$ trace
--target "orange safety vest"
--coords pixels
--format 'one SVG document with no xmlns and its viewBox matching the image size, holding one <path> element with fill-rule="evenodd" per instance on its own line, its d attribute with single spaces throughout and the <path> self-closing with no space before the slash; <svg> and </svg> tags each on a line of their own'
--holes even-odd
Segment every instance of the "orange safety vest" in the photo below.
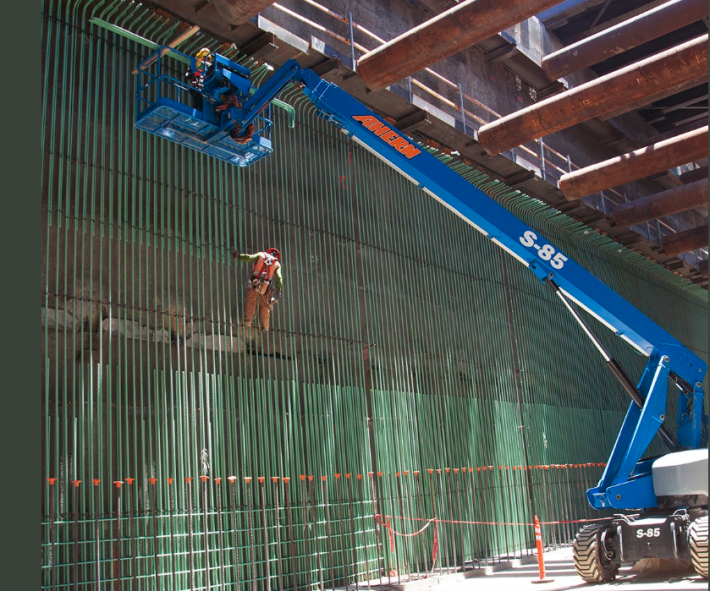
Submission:
<svg viewBox="0 0 710 591">
<path fill-rule="evenodd" d="M 280 266 L 280 264 L 276 258 L 265 253 L 260 253 L 259 258 L 253 269 L 252 278 L 261 280 L 265 280 L 270 282 L 276 272 Z"/>
</svg>

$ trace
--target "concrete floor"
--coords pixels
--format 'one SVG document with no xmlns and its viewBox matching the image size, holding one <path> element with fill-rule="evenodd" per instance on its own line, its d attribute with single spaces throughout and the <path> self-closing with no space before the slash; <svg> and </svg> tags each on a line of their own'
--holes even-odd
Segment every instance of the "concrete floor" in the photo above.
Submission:
<svg viewBox="0 0 710 591">
<path fill-rule="evenodd" d="M 533 584 L 539 580 L 537 563 L 523 565 L 517 568 L 502 570 L 489 575 L 468 580 L 442 588 L 454 588 L 458 591 L 501 591 L 525 589 L 544 591 L 559 591 L 573 589 L 605 590 L 610 589 L 627 589 L 635 591 L 673 590 L 696 591 L 708 589 L 708 582 L 697 575 L 694 570 L 667 570 L 663 572 L 634 572 L 631 566 L 622 567 L 615 581 L 601 585 L 589 585 L 584 583 L 577 574 L 574 568 L 571 548 L 566 548 L 545 554 L 546 576 L 553 582 Z"/>
<path fill-rule="evenodd" d="M 651 572 L 635 572 L 630 565 L 622 568 L 615 581 L 601 585 L 590 585 L 583 582 L 576 573 L 573 563 L 571 548 L 566 548 L 545 553 L 546 576 L 553 582 L 536 583 L 539 579 L 537 562 L 535 556 L 525 559 L 523 564 L 510 568 L 500 570 L 486 575 L 481 573 L 476 576 L 450 575 L 426 579 L 400 585 L 378 586 L 372 589 L 382 590 L 423 591 L 429 589 L 463 591 L 560 591 L 576 589 L 594 591 L 600 591 L 613 589 L 619 591 L 699 591 L 708 589 L 708 581 L 699 577 L 692 568 L 687 570 L 670 570 Z M 367 589 L 367 584 L 360 584 L 360 589 Z"/>
</svg>

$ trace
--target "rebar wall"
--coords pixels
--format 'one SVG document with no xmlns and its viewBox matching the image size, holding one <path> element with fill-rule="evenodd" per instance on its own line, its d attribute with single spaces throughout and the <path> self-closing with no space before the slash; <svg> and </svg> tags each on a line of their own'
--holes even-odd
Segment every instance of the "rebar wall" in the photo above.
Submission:
<svg viewBox="0 0 710 591">
<path fill-rule="evenodd" d="M 554 298 L 532 275 L 463 222 L 318 117 L 296 88 L 279 98 L 296 108 L 296 128 L 289 128 L 287 111 L 273 110 L 275 155 L 244 171 L 134 129 L 133 69 L 150 49 L 88 23 L 95 16 L 162 44 L 174 35 L 175 24 L 135 2 L 44 1 L 42 8 L 42 202 L 43 548 L 43 589 L 289 589 L 322 588 L 380 577 L 472 567 L 529 551 L 529 530 L 464 522 L 529 522 L 534 512 L 550 522 L 592 517 L 582 493 L 597 481 L 628 404 L 624 393 Z M 451 159 L 450 165 L 546 236 L 707 360 L 707 294 L 596 234 L 586 235 L 583 226 Z M 285 290 L 268 334 L 241 326 L 249 266 L 236 263 L 230 251 L 255 252 L 273 246 L 283 253 Z M 645 359 L 600 328 L 601 338 L 633 375 L 639 375 Z M 418 537 L 389 539 L 390 529 L 413 532 L 435 517 L 441 520 Z M 575 528 L 562 524 L 547 530 L 553 544 L 571 539 Z M 180 49 L 188 53 L 217 43 L 199 33 Z M 258 84 L 269 72 L 247 61 Z"/>
</svg>

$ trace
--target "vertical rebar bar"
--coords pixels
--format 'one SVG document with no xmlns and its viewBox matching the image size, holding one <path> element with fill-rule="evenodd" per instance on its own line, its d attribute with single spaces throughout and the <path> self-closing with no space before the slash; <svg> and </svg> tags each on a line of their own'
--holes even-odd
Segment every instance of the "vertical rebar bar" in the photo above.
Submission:
<svg viewBox="0 0 710 591">
<path fill-rule="evenodd" d="M 193 512 L 192 483 L 193 477 L 185 477 L 187 497 L 188 552 L 188 566 L 190 591 L 196 591 L 196 585 L 195 558 Z"/>
<path fill-rule="evenodd" d="M 137 591 L 138 583 L 137 552 L 136 545 L 137 542 L 136 527 L 134 516 L 133 495 L 133 489 L 132 485 L 136 478 L 126 477 L 125 481 L 127 485 L 127 502 L 129 510 L 130 546 L 131 544 L 131 587 L 132 591 Z"/>
<path fill-rule="evenodd" d="M 437 510 L 433 476 L 434 469 L 429 468 L 427 470 L 429 477 L 429 490 L 431 505 L 431 518 L 434 519 L 440 518 L 440 514 Z M 439 564 L 439 575 L 442 575 L 442 562 L 440 559 Z M 429 572 L 433 572 L 433 571 L 436 566 L 436 561 L 433 561 L 432 567 Z M 441 536 L 439 539 L 439 545 L 441 548 Z M 439 557 L 441 555 L 441 551 L 438 554 Z"/>
<path fill-rule="evenodd" d="M 330 578 L 330 584 L 331 588 L 335 587 L 335 564 L 333 549 L 333 541 L 330 514 L 329 499 L 327 489 L 327 476 L 321 476 L 321 492 L 324 511 L 324 516 L 326 540 Z"/>
<path fill-rule="evenodd" d="M 73 543 L 74 549 L 73 556 L 74 560 L 73 567 L 73 586 L 75 591 L 78 591 L 79 585 L 79 564 L 80 560 L 79 551 L 79 508 L 78 504 L 80 480 L 71 481 L 74 486 L 73 513 L 74 517 L 73 534 Z"/>
<path fill-rule="evenodd" d="M 171 580 L 174 587 L 178 584 L 177 552 L 175 544 L 175 502 L 174 498 L 175 492 L 173 485 L 175 479 L 171 477 L 167 477 L 168 489 L 168 511 L 169 533 L 169 552 L 171 559 Z M 158 531 L 157 522 L 157 511 L 156 477 L 150 479 L 153 496 L 152 510 L 153 518 L 153 532 L 154 544 L 153 542 L 156 585 L 157 589 L 158 575 L 160 570 L 159 561 Z"/>
<path fill-rule="evenodd" d="M 236 487 L 237 477 L 235 476 L 229 476 L 228 479 L 232 486 L 232 492 L 231 496 L 232 502 L 232 519 L 233 541 L 234 550 L 232 559 L 234 574 L 234 585 L 238 591 L 241 587 L 240 569 L 241 565 L 239 528 L 238 519 L 238 512 Z"/>
<path fill-rule="evenodd" d="M 244 477 L 245 487 L 245 494 L 247 503 L 248 533 L 251 581 L 252 591 L 257 591 L 257 576 L 256 567 L 255 544 L 253 513 L 252 495 L 250 486 L 252 479 L 251 477 Z"/>
<path fill-rule="evenodd" d="M 453 487 L 453 480 L 450 468 L 446 468 L 445 471 L 446 476 L 444 478 L 449 510 L 449 514 L 453 519 L 454 521 L 458 521 L 454 508 L 452 489 Z M 454 572 L 457 572 L 458 568 L 458 556 L 461 552 L 457 552 L 457 531 L 460 532 L 461 528 L 460 524 L 453 523 L 451 529 L 451 543 Z"/>
<path fill-rule="evenodd" d="M 292 587 L 295 589 L 297 585 L 296 550 L 296 541 L 294 536 L 294 532 L 292 510 L 289 483 L 291 478 L 285 477 L 283 478 L 284 488 L 284 497 L 287 519 L 287 523 L 289 547 L 289 562 L 290 566 Z"/>
<path fill-rule="evenodd" d="M 202 482 L 202 494 L 203 516 L 203 535 L 204 569 L 206 590 L 210 591 L 211 586 L 210 581 L 210 558 L 209 531 L 208 508 L 208 492 L 207 490 L 209 477 L 205 475 L 201 475 L 200 478 Z"/>
<path fill-rule="evenodd" d="M 113 574 L 114 590 L 119 591 L 121 587 L 123 575 L 122 574 L 122 526 L 121 528 L 122 520 L 121 487 L 124 481 L 114 481 L 115 489 L 115 502 L 114 509 L 115 517 L 114 536 L 113 559 L 114 559 Z"/>
<path fill-rule="evenodd" d="M 419 479 L 420 471 L 416 470 L 413 473 L 415 496 L 417 508 L 417 514 L 420 519 L 424 519 L 426 517 L 423 505 L 423 498 L 424 494 L 423 489 L 424 484 L 423 479 Z M 433 568 L 434 565 L 432 563 L 432 569 L 429 568 L 428 563 L 429 557 L 426 555 L 425 548 L 424 536 L 417 536 L 419 540 L 419 551 L 422 557 L 422 569 L 419 573 L 419 578 L 426 577 Z"/>
<path fill-rule="evenodd" d="M 365 497 L 364 492 L 363 477 L 361 474 L 357 474 L 359 498 L 360 498 L 360 504 L 361 526 L 363 534 L 364 545 L 365 565 L 366 583 L 368 589 L 371 589 L 370 578 L 370 571 L 369 548 L 366 523 L 365 510 Z"/>
<path fill-rule="evenodd" d="M 56 587 L 56 560 L 57 562 L 56 549 L 55 522 L 56 492 L 55 483 L 57 478 L 47 478 L 50 487 L 49 498 L 49 528 L 50 550 L 49 561 L 51 591 L 55 591 Z"/>
<path fill-rule="evenodd" d="M 401 584 L 401 579 L 403 575 L 409 575 L 408 556 L 409 555 L 407 538 L 403 538 L 400 547 L 403 547 L 403 552 L 397 552 L 395 549 L 395 556 L 394 555 L 397 575 L 397 585 Z M 403 503 L 403 497 L 401 483 L 401 472 L 395 472 L 395 481 L 397 493 L 397 506 L 395 515 L 401 516 L 404 520 L 405 514 Z M 403 560 L 400 562 L 400 556 L 404 555 Z M 396 541 L 395 542 L 395 548 L 397 548 Z M 403 525 L 406 522 L 402 521 Z"/>
<path fill-rule="evenodd" d="M 376 521 L 375 526 L 375 540 L 377 555 L 379 559 L 379 573 L 381 577 L 384 577 L 385 570 L 385 561 L 384 544 L 382 538 L 382 529 Z M 367 474 L 370 478 L 370 491 L 373 505 L 372 509 L 375 514 L 379 512 L 380 502 L 381 495 L 377 495 L 377 488 L 374 471 Z"/>
<path fill-rule="evenodd" d="M 408 550 L 407 558 L 410 566 L 408 572 L 409 580 L 413 580 L 413 574 L 412 569 L 413 567 L 418 579 L 421 575 L 420 558 L 420 554 L 418 551 L 418 543 L 421 543 L 421 536 L 417 535 L 412 541 L 411 555 Z M 412 507 L 413 503 L 412 494 L 410 490 L 409 477 L 409 471 L 405 470 L 402 472 L 404 476 L 403 483 L 404 493 L 403 498 L 408 500 L 408 511 L 406 512 L 406 516 L 411 519 L 413 517 L 414 511 Z M 416 526 L 419 522 L 413 520 L 413 524 Z M 417 518 L 421 518 L 421 514 L 417 514 Z M 416 495 L 416 490 L 414 494 Z"/>
<path fill-rule="evenodd" d="M 310 513 L 312 516 L 313 535 L 315 546 L 315 552 L 318 574 L 318 579 L 320 591 L 325 591 L 323 572 L 322 560 L 320 544 L 320 537 L 318 531 L 318 526 L 317 507 L 315 495 L 315 479 L 313 475 L 308 477 L 310 494 Z"/>
<path fill-rule="evenodd" d="M 352 570 L 350 573 L 346 572 L 345 581 L 346 579 L 346 591 L 348 589 L 350 577 L 352 576 L 356 591 L 359 591 L 359 579 L 357 553 L 357 544 L 355 532 L 356 524 L 353 511 L 354 511 L 355 499 L 353 496 L 352 481 L 352 473 L 346 473 L 347 492 L 348 504 L 348 524 L 350 532 L 350 545 Z M 345 548 L 344 543 L 342 548 Z"/>
<path fill-rule="evenodd" d="M 281 530 L 282 532 L 281 517 L 281 510 L 279 498 L 279 477 L 272 477 L 274 502 L 274 513 L 276 545 L 277 561 L 277 576 L 279 591 L 283 591 L 284 586 L 283 575 L 283 566 L 282 545 Z"/>
<path fill-rule="evenodd" d="M 225 590 L 226 586 L 225 555 L 225 543 L 224 536 L 225 532 L 224 523 L 222 493 L 221 478 L 217 476 L 214 480 L 217 495 L 218 527 L 218 537 L 219 569 L 220 576 L 219 579 L 220 588 Z"/>
<path fill-rule="evenodd" d="M 100 550 L 101 546 L 100 540 L 99 501 L 99 489 L 100 479 L 93 479 L 94 489 L 94 526 L 95 548 L 95 576 L 96 590 L 99 591 L 101 586 L 101 554 Z"/>
<path fill-rule="evenodd" d="M 262 537 L 262 549 L 264 565 L 264 573 L 266 588 L 267 591 L 271 591 L 271 581 L 270 564 L 268 542 L 268 533 L 265 494 L 264 487 L 265 477 L 258 477 L 261 521 Z"/>
<path fill-rule="evenodd" d="M 305 571 L 306 581 L 310 582 L 311 578 L 311 570 L 310 534 L 311 528 L 309 522 L 309 499 L 307 491 L 306 475 L 300 475 L 301 488 L 301 497 L 302 517 L 301 515 L 303 533 L 305 557 Z"/>
<path fill-rule="evenodd" d="M 459 550 L 458 554 L 461 558 L 461 570 L 465 572 L 466 568 L 464 533 L 465 524 L 463 526 L 463 516 L 461 508 L 461 483 L 458 474 L 460 469 L 456 468 L 453 468 L 454 475 L 452 479 L 455 490 L 456 505 L 455 518 L 459 523 Z"/>
</svg>

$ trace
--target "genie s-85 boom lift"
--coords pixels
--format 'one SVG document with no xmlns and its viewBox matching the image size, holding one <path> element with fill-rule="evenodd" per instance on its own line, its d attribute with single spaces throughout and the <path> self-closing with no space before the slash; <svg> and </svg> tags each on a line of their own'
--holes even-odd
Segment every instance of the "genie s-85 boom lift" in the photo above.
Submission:
<svg viewBox="0 0 710 591">
<path fill-rule="evenodd" d="M 646 558 L 691 560 L 696 572 L 707 579 L 708 553 L 707 417 L 703 409 L 706 363 L 682 344 L 536 232 L 347 93 L 290 59 L 257 90 L 251 84 L 249 70 L 215 53 L 200 92 L 204 96 L 197 110 L 188 98 L 198 92 L 160 63 L 173 56 L 196 67 L 194 59 L 166 46 L 139 64 L 140 81 L 137 93 L 136 127 L 240 166 L 248 166 L 271 153 L 269 110 L 271 103 L 288 84 L 298 84 L 324 118 L 470 224 L 548 284 L 597 349 L 611 371 L 632 399 L 604 472 L 597 486 L 587 491 L 587 499 L 593 508 L 619 510 L 609 525 L 593 524 L 581 528 L 574 543 L 574 560 L 578 574 L 589 583 L 600 583 L 614 579 L 621 564 Z M 579 306 L 649 359 L 638 383 L 634 383 L 596 337 L 577 310 Z M 669 388 L 677 397 L 677 426 L 672 432 L 666 425 L 666 405 Z M 657 434 L 670 451 L 660 458 L 641 459 Z M 238 99 L 225 104 L 222 93 L 233 93 Z M 239 136 L 241 130 L 250 130 L 248 135 Z"/>
</svg>

